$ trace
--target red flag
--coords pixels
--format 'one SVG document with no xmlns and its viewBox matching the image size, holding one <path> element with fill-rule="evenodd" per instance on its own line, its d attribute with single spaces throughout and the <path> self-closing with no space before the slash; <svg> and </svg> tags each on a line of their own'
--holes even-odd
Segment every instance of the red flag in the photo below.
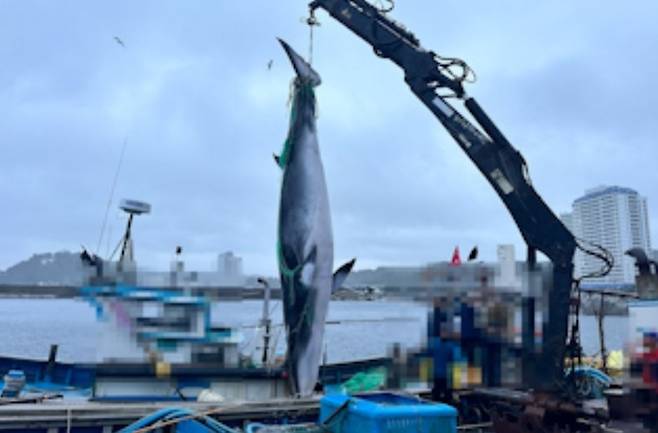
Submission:
<svg viewBox="0 0 658 433">
<path fill-rule="evenodd" d="M 451 261 L 451 266 L 457 266 L 461 265 L 461 260 L 458 246 L 456 246 L 453 253 Z"/>
</svg>

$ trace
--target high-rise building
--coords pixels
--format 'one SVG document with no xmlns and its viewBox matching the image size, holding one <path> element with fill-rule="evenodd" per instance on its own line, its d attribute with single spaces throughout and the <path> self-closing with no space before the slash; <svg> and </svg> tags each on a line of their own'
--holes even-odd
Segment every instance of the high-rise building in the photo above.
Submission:
<svg viewBox="0 0 658 433">
<path fill-rule="evenodd" d="M 614 265 L 611 271 L 607 276 L 596 281 L 611 283 L 634 283 L 635 275 L 634 263 L 632 259 L 624 254 L 629 248 L 640 247 L 649 253 L 651 249 L 649 226 L 646 198 L 641 196 L 634 190 L 617 186 L 602 186 L 586 191 L 585 195 L 574 201 L 572 215 L 566 214 L 561 215 L 561 219 L 576 237 L 600 245 L 609 251 L 614 256 Z M 599 258 L 577 251 L 575 260 L 576 276 L 584 276 L 602 269 L 603 263 Z"/>
<path fill-rule="evenodd" d="M 243 276 L 242 262 L 242 258 L 235 255 L 230 251 L 218 255 L 218 272 L 220 277 L 223 281 L 233 283 L 242 280 Z"/>
<path fill-rule="evenodd" d="M 651 252 L 651 254 L 648 254 L 650 260 L 652 260 L 658 262 L 658 250 L 654 249 L 652 249 Z"/>
</svg>

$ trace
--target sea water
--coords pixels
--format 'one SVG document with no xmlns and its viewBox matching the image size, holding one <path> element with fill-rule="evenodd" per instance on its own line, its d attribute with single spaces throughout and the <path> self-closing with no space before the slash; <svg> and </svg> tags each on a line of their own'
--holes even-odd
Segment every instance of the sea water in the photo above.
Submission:
<svg viewBox="0 0 658 433">
<path fill-rule="evenodd" d="M 58 360 L 70 362 L 95 362 L 96 346 L 101 328 L 98 323 L 95 309 L 82 300 L 60 299 L 0 299 L 0 356 L 11 356 L 42 359 L 47 359 L 50 344 L 59 344 Z M 334 301 L 330 305 L 325 337 L 325 360 L 330 363 L 385 356 L 389 354 L 392 347 L 396 342 L 407 348 L 417 348 L 424 342 L 427 326 L 428 310 L 425 304 L 410 302 L 381 300 L 377 301 Z M 257 327 L 262 316 L 262 301 L 223 302 L 213 304 L 212 312 L 214 324 L 239 327 L 245 335 L 241 350 L 247 354 L 255 354 L 258 350 L 262 335 Z M 609 316 L 605 318 L 604 326 L 608 351 L 622 349 L 628 336 L 628 317 Z M 595 354 L 600 350 L 596 318 L 584 315 L 581 319 L 581 340 L 586 354 Z M 281 355 L 285 352 L 285 338 L 282 325 L 282 310 L 278 300 L 271 303 L 272 339 L 277 342 L 277 353 Z"/>
</svg>

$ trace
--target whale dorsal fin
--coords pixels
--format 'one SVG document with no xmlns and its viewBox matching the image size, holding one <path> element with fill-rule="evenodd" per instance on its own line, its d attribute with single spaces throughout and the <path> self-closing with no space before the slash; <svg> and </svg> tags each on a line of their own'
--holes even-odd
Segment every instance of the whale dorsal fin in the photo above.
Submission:
<svg viewBox="0 0 658 433">
<path fill-rule="evenodd" d="M 355 263 L 356 259 L 357 258 L 353 258 L 353 259 L 347 262 L 337 269 L 333 276 L 332 293 L 339 289 L 342 285 L 352 269 Z"/>
</svg>

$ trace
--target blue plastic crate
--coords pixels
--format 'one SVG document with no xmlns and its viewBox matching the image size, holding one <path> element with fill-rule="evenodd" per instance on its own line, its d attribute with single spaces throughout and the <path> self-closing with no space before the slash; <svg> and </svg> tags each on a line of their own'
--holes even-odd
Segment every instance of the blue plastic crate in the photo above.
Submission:
<svg viewBox="0 0 658 433">
<path fill-rule="evenodd" d="M 350 403 L 334 416 L 328 424 L 330 431 L 336 433 L 457 433 L 457 412 L 455 408 L 444 404 L 429 402 L 412 397 L 393 393 L 384 392 L 351 396 L 342 394 L 334 394 L 323 397 L 321 401 L 320 422 L 324 424 L 348 399 Z"/>
</svg>

